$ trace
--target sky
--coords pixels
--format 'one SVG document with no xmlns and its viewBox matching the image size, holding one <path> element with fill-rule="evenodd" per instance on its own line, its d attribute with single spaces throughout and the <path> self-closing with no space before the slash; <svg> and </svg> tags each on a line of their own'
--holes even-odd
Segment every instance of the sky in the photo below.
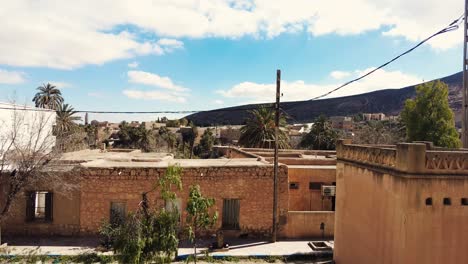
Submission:
<svg viewBox="0 0 468 264">
<path fill-rule="evenodd" d="M 207 110 L 249 103 L 272 102 L 275 98 L 276 69 L 282 70 L 282 101 L 306 100 L 324 93 L 349 80 L 361 75 L 413 46 L 421 40 L 443 28 L 463 14 L 463 1 L 457 0 L 346 0 L 100 0 L 61 1 L 45 0 L 16 0 L 3 2 L 0 11 L 0 100 L 30 104 L 38 86 L 50 82 L 61 90 L 66 102 L 78 110 L 117 111 L 158 111 Z M 333 97 L 356 94 L 382 89 L 399 88 L 450 75 L 462 70 L 463 31 L 459 29 L 436 37 L 413 52 L 373 75 L 328 96 Z M 115 121 L 132 120 L 148 121 L 164 115 L 143 115 L 90 114 L 90 119 Z M 181 116 L 165 115 L 172 118 Z"/>
</svg>

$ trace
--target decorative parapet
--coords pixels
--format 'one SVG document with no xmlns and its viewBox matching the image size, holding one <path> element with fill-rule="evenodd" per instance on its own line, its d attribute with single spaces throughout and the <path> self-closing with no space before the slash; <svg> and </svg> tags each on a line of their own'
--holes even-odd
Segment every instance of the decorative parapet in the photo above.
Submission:
<svg viewBox="0 0 468 264">
<path fill-rule="evenodd" d="M 425 170 L 435 172 L 454 173 L 452 172 L 459 173 L 468 173 L 468 152 L 464 151 L 427 151 L 426 155 Z"/>
<path fill-rule="evenodd" d="M 428 142 L 422 143 L 402 143 L 398 144 L 393 148 L 368 145 L 356 145 L 352 144 L 348 141 L 340 141 L 337 146 L 337 159 L 377 167 L 381 167 L 412 174 L 468 174 L 468 149 L 447 151 L 436 148 L 432 151 Z"/>
<path fill-rule="evenodd" d="M 351 161 L 355 161 L 366 164 L 378 166 L 382 167 L 393 168 L 396 166 L 396 150 L 392 148 L 382 148 L 370 146 L 362 145 L 343 145 L 338 152 L 338 158 Z"/>
</svg>

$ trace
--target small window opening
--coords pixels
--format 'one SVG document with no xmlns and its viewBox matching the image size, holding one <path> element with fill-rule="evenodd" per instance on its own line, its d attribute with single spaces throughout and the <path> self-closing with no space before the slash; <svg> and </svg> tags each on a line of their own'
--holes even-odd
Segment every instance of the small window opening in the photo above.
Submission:
<svg viewBox="0 0 468 264">
<path fill-rule="evenodd" d="M 427 206 L 432 206 L 433 204 L 432 198 L 428 197 L 430 198 L 426 198 L 425 203 Z"/>
<path fill-rule="evenodd" d="M 291 182 L 289 186 L 290 189 L 299 189 L 299 183 L 295 182 Z"/>
<path fill-rule="evenodd" d="M 110 215 L 110 223 L 115 226 L 121 225 L 125 220 L 126 216 L 126 203 L 124 202 L 111 202 Z"/>
<path fill-rule="evenodd" d="M 443 204 L 446 205 L 451 205 L 451 199 L 449 198 L 444 198 L 443 200 Z"/>
<path fill-rule="evenodd" d="M 322 182 L 310 182 L 309 185 L 309 189 L 312 190 L 321 190 L 321 188 L 323 184 Z"/>
<path fill-rule="evenodd" d="M 53 205 L 52 201 L 53 199 L 53 193 L 44 191 L 33 191 L 28 193 L 27 197 L 26 206 L 26 221 L 52 221 L 53 211 L 52 213 Z"/>
<path fill-rule="evenodd" d="M 468 206 L 468 198 L 461 198 L 461 205 L 464 206 Z"/>
</svg>

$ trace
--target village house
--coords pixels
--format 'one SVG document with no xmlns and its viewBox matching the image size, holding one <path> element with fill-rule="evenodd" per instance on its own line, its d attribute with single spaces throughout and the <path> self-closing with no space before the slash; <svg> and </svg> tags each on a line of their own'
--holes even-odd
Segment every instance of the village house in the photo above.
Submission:
<svg viewBox="0 0 468 264">
<path fill-rule="evenodd" d="M 178 193 L 177 206 L 182 214 L 181 225 L 186 221 L 184 213 L 190 185 L 199 184 L 204 195 L 215 198 L 217 211 L 220 217 L 216 228 L 224 229 L 227 236 L 269 236 L 272 228 L 273 192 L 273 167 L 271 150 L 253 149 L 243 149 L 221 147 L 217 150 L 224 153 L 226 158 L 201 160 L 174 159 L 172 155 L 161 153 L 142 153 L 138 151 L 114 151 L 86 150 L 64 154 L 60 161 L 61 173 L 76 181 L 77 185 L 76 189 L 67 193 L 62 193 L 58 190 L 48 189 L 47 184 L 26 191 L 13 208 L 11 216 L 1 225 L 4 235 L 76 235 L 83 236 L 96 235 L 102 223 L 137 209 L 144 193 L 152 189 L 158 177 L 163 174 L 168 166 L 177 164 L 183 168 L 182 180 L 184 189 Z M 313 152 L 289 151 L 282 152 L 280 158 L 278 207 L 279 229 L 280 237 L 304 237 L 333 236 L 334 212 L 334 199 L 328 194 L 323 197 L 323 187 L 328 186 L 334 190 L 336 160 L 333 152 Z M 154 206 L 165 206 L 156 191 L 148 194 Z"/>
<path fill-rule="evenodd" d="M 396 263 L 400 264 L 411 263 L 468 263 L 468 230 L 467 226 L 468 216 L 468 150 L 436 148 L 429 143 L 404 143 L 393 146 L 352 145 L 350 141 L 342 141 L 337 147 L 336 206 L 334 252 L 334 259 L 337 264 L 348 263 Z"/>
</svg>

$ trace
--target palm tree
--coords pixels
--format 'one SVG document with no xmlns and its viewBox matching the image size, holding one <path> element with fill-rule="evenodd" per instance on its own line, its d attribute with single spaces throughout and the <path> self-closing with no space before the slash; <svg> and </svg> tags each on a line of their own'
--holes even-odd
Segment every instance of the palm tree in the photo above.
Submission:
<svg viewBox="0 0 468 264">
<path fill-rule="evenodd" d="M 32 101 L 35 103 L 36 107 L 38 107 L 57 110 L 64 100 L 62 96 L 61 91 L 53 85 L 49 83 L 45 84 L 42 84 L 44 85 L 37 87 L 38 92 L 37 92 Z"/>
<path fill-rule="evenodd" d="M 334 130 L 330 121 L 326 116 L 321 115 L 315 120 L 309 133 L 304 135 L 300 143 L 301 147 L 306 149 L 327 150 L 334 150 L 336 147 L 336 141 L 339 136 L 338 132 Z"/>
<path fill-rule="evenodd" d="M 55 131 L 57 135 L 62 135 L 65 133 L 72 131 L 78 125 L 74 122 L 81 120 L 81 117 L 75 116 L 74 116 L 77 112 L 68 104 L 59 104 L 59 105 L 56 111 L 57 118 L 56 121 Z"/>
<path fill-rule="evenodd" d="M 255 110 L 249 111 L 252 117 L 246 120 L 246 124 L 240 130 L 241 134 L 239 140 L 239 144 L 244 147 L 262 148 L 266 148 L 271 146 L 270 142 L 274 141 L 275 137 L 275 113 L 269 109 L 264 107 Z M 278 135 L 278 148 L 289 148 L 289 138 L 287 133 L 284 129 L 286 125 L 286 119 L 281 115 L 280 122 L 280 127 Z"/>
</svg>

